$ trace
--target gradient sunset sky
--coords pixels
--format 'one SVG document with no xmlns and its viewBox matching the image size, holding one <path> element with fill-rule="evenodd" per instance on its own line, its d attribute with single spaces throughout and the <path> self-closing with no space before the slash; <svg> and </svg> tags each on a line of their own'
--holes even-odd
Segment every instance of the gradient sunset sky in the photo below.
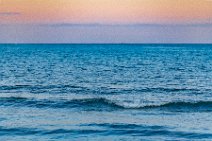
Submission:
<svg viewBox="0 0 212 141">
<path fill-rule="evenodd" d="M 147 42 L 152 42 L 141 37 L 150 37 L 159 38 L 152 41 L 153 42 L 212 42 L 212 40 L 209 36 L 212 32 L 212 0 L 0 0 L 0 42 L 79 42 Z M 199 34 L 188 38 L 188 40 L 180 40 L 180 35 L 184 36 L 185 35 L 184 31 Z M 39 39 L 39 34 L 46 34 L 45 39 Z M 45 32 L 52 32 L 55 36 L 55 40 L 51 39 L 54 38 Z M 57 38 L 57 33 L 65 37 L 61 39 Z M 25 41 L 27 37 L 34 37 L 34 40 L 29 40 Z M 114 31 L 116 35 L 115 39 L 111 37 Z M 162 38 L 158 37 L 161 33 L 165 34 Z M 126 34 L 129 33 L 129 35 L 121 36 L 120 38 L 119 34 Z M 87 26 L 93 24 L 100 24 L 93 26 Z M 29 34 L 28 36 L 24 36 L 21 34 Z M 168 38 L 168 36 L 172 36 L 171 40 Z M 86 36 L 83 34 L 89 34 Z M 130 38 L 130 40 L 125 38 Z"/>
</svg>

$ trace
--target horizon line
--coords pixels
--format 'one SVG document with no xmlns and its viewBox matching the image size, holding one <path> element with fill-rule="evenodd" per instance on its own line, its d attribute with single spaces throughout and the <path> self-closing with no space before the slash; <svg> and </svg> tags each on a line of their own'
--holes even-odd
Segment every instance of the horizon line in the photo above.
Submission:
<svg viewBox="0 0 212 141">
<path fill-rule="evenodd" d="M 55 45 L 53 44 L 57 45 L 59 44 L 66 45 L 212 45 L 212 43 L 0 43 L 0 45 L 15 45 L 22 44 L 31 45 L 29 44 L 34 45 L 46 45 L 44 44 Z"/>
</svg>

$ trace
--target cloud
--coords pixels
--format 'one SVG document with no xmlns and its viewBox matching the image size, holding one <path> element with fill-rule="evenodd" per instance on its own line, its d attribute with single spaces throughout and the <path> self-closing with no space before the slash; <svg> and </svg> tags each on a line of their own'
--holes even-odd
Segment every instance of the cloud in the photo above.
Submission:
<svg viewBox="0 0 212 141">
<path fill-rule="evenodd" d="M 62 23 L 60 27 L 58 23 L 59 28 L 55 28 L 55 26 L 48 25 L 44 26 L 38 25 L 9 25 L 5 24 L 0 26 L 0 43 L 212 43 L 212 37 L 211 39 L 212 31 L 212 27 L 210 24 L 182 25 L 147 25 L 141 26 L 143 25 L 131 26 L 100 26 L 102 25 L 96 26 L 85 26 L 78 24 L 75 25 L 70 23 L 63 25 Z"/>
<path fill-rule="evenodd" d="M 93 27 L 104 26 L 106 25 L 95 23 L 88 23 L 84 24 L 78 23 L 56 23 L 54 24 L 41 24 L 41 26 L 57 27 Z"/>
<path fill-rule="evenodd" d="M 0 12 L 0 16 L 17 16 L 22 14 L 18 12 Z"/>
<path fill-rule="evenodd" d="M 79 23 L 55 23 L 51 24 L 40 24 L 40 26 L 52 27 L 56 28 L 54 27 L 92 27 L 90 28 L 95 27 L 138 27 L 136 28 L 141 27 L 212 27 L 212 23 L 196 23 L 174 24 L 147 24 L 143 23 L 131 24 L 109 24 L 93 23 L 87 23 L 83 24 Z"/>
</svg>

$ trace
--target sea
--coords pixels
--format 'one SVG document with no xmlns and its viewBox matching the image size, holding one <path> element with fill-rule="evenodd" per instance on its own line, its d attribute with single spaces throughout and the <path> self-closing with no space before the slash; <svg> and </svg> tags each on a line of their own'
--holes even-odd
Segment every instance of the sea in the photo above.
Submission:
<svg viewBox="0 0 212 141">
<path fill-rule="evenodd" d="M 212 44 L 0 44 L 0 141 L 94 141 L 193 141 L 212 141 Z"/>
</svg>

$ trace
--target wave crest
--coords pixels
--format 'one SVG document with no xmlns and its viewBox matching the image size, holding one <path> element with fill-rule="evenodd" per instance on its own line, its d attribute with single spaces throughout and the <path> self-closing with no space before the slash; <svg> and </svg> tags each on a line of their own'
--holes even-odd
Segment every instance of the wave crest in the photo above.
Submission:
<svg viewBox="0 0 212 141">
<path fill-rule="evenodd" d="M 57 100 L 39 99 L 23 97 L 1 97 L 0 100 L 0 106 L 24 106 L 42 108 L 80 108 L 86 110 L 104 110 L 108 109 L 112 110 L 123 109 L 129 109 L 127 110 L 134 109 L 140 110 L 155 109 L 163 110 L 188 111 L 212 111 L 212 101 L 200 101 L 188 102 L 182 101 L 174 102 L 170 102 L 155 104 L 146 104 L 142 103 L 138 104 L 133 104 L 125 102 L 114 100 L 109 99 L 100 97 L 101 98 L 85 98 L 65 100 L 63 99 Z"/>
</svg>

